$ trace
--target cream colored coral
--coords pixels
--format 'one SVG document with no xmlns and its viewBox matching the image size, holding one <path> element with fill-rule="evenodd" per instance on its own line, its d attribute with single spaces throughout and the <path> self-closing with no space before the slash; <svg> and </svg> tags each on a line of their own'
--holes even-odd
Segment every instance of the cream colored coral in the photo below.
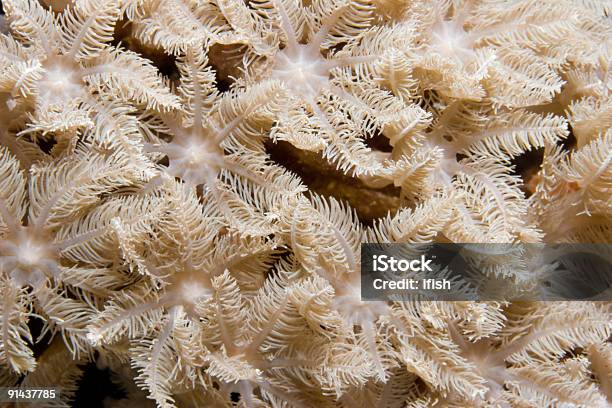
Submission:
<svg viewBox="0 0 612 408">
<path fill-rule="evenodd" d="M 107 400 L 108 406 L 209 407 L 607 407 L 612 401 L 610 386 L 610 307 L 606 302 L 367 302 L 360 299 L 361 242 L 552 243 L 566 242 L 609 243 L 612 239 L 612 145 L 610 87 L 611 2 L 581 0 L 414 0 L 123 0 L 52 2 L 9 0 L 3 2 L 7 29 L 0 34 L 0 382 L 4 386 L 59 386 L 67 406 L 78 387 L 83 365 L 94 362 L 114 373 L 113 380 L 126 390 L 123 400 Z M 501 262 L 483 269 L 478 283 L 534 284 L 551 265 L 536 256 L 521 265 Z M 364 191 L 389 199 L 364 203 Z M 36 318 L 42 321 L 42 337 L 37 339 Z M 372 221 L 363 214 L 388 214 Z"/>
</svg>

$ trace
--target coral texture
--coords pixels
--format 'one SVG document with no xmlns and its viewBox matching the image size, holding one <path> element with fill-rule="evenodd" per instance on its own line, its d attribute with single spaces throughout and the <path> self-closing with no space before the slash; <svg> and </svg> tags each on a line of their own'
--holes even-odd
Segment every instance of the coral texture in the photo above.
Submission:
<svg viewBox="0 0 612 408">
<path fill-rule="evenodd" d="M 360 243 L 612 243 L 612 106 L 611 91 L 612 2 L 603 0 L 5 0 L 0 29 L 0 386 L 62 388 L 60 406 L 72 406 L 84 373 L 96 364 L 122 392 L 104 401 L 110 407 L 603 407 L 612 405 L 611 311 L 609 302 L 435 302 L 363 302 L 360 295 Z M 499 261 L 476 278 L 483 284 L 504 279 L 525 287 L 541 280 L 550 264 L 537 258 L 519 267 Z"/>
</svg>

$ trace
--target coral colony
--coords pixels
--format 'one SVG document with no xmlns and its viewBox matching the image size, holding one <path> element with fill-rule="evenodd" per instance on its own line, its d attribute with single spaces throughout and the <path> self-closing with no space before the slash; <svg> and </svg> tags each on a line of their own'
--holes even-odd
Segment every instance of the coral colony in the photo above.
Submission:
<svg viewBox="0 0 612 408">
<path fill-rule="evenodd" d="M 363 301 L 360 295 L 361 243 L 612 243 L 612 110 L 610 66 L 612 62 L 612 1 L 600 0 L 4 0 L 0 28 L 0 386 L 18 388 L 53 387 L 61 391 L 55 406 L 72 406 L 85 371 L 97 366 L 121 393 L 105 398 L 106 407 L 568 407 L 603 408 L 612 405 L 610 302 L 464 301 Z M 520 283 L 537 280 L 540 265 L 529 264 L 517 269 L 501 263 L 483 271 L 482 283 L 494 274 Z M 429 262 L 413 261 L 404 268 L 430 270 Z M 440 282 L 424 280 L 425 290 Z M 392 268 L 389 258 L 377 265 Z"/>
</svg>

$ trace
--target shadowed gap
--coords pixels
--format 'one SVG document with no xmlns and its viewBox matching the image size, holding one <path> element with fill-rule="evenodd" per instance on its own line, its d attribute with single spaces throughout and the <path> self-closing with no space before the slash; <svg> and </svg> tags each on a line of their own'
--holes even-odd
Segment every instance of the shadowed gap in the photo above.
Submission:
<svg viewBox="0 0 612 408">
<path fill-rule="evenodd" d="M 400 199 L 400 189 L 391 185 L 381 189 L 375 189 L 367 186 L 358 178 L 347 176 L 325 161 L 320 154 L 299 150 L 287 142 L 282 141 L 275 143 L 268 140 L 265 144 L 267 152 L 273 161 L 300 176 L 303 182 L 311 191 L 326 197 L 333 197 L 347 203 L 356 210 L 359 220 L 365 225 L 371 225 L 375 219 L 386 216 L 389 212 L 394 213 L 398 210 L 401 204 Z"/>
</svg>

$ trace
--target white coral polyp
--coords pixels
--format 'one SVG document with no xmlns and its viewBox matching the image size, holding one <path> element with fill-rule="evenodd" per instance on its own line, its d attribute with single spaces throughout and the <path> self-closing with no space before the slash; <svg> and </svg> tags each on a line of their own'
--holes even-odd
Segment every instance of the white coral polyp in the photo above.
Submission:
<svg viewBox="0 0 612 408">
<path fill-rule="evenodd" d="M 473 46 L 473 41 L 468 34 L 463 28 L 461 23 L 456 21 L 441 21 L 434 26 L 431 34 L 435 50 L 448 57 L 454 58 L 459 65 L 463 65 L 475 57 Z"/>
<path fill-rule="evenodd" d="M 191 310 L 193 306 L 204 299 L 212 297 L 212 290 L 210 287 L 210 282 L 208 281 L 203 282 L 194 277 L 194 278 L 182 280 L 176 283 L 177 287 L 175 289 L 177 296 L 181 298 L 181 303 L 185 306 L 187 310 Z"/>
<path fill-rule="evenodd" d="M 278 53 L 276 57 L 275 67 L 272 73 L 272 78 L 278 79 L 282 81 L 296 94 L 313 100 L 319 93 L 319 91 L 327 86 L 329 82 L 329 73 L 331 66 L 330 62 L 322 57 L 318 49 L 308 45 L 300 44 L 296 44 L 295 46 L 289 47 Z"/>
<path fill-rule="evenodd" d="M 213 294 L 212 285 L 208 274 L 193 272 L 185 272 L 177 274 L 172 280 L 171 284 L 168 288 L 164 301 L 167 306 L 172 305 L 181 305 L 188 314 L 192 316 L 197 316 L 196 305 L 211 298 Z"/>
<path fill-rule="evenodd" d="M 0 245 L 0 264 L 5 270 L 10 271 L 10 276 L 16 285 L 20 286 L 27 285 L 36 286 L 46 278 L 55 276 L 59 273 L 57 248 L 48 237 L 40 231 L 30 227 L 19 227 L 15 232 L 4 238 Z"/>
<path fill-rule="evenodd" d="M 358 288 L 346 293 L 338 293 L 333 302 L 333 306 L 340 314 L 350 326 L 357 325 L 364 326 L 370 324 L 374 324 L 380 316 L 386 315 L 388 312 L 388 305 L 384 302 L 365 302 L 361 300 Z"/>
<path fill-rule="evenodd" d="M 172 176 L 177 177 L 193 185 L 205 184 L 215 178 L 223 166 L 223 150 L 217 145 L 204 138 L 198 138 L 194 137 L 182 138 L 176 137 L 172 142 L 158 147 L 157 150 L 167 155 L 169 161 L 169 165 L 167 171 Z"/>
<path fill-rule="evenodd" d="M 88 333 L 86 335 L 87 340 L 89 341 L 92 346 L 98 346 L 100 343 L 102 339 L 102 335 L 96 330 L 94 329 L 90 329 L 92 330 Z"/>
<path fill-rule="evenodd" d="M 61 56 L 49 59 L 42 65 L 45 70 L 39 82 L 40 96 L 47 104 L 62 104 L 73 99 L 83 97 L 86 93 L 84 86 L 85 84 L 79 74 L 79 66 L 71 60 Z"/>
</svg>

